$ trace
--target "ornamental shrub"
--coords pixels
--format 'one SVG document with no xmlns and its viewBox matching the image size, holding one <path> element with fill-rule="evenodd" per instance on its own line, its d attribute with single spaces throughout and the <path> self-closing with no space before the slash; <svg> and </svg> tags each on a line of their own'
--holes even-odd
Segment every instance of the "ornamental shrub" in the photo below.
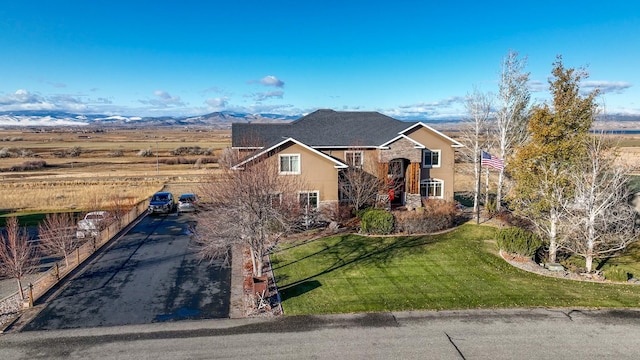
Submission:
<svg viewBox="0 0 640 360">
<path fill-rule="evenodd" d="M 385 210 L 381 209 L 371 209 L 364 212 L 360 218 L 361 220 L 361 229 L 363 233 L 383 235 L 392 233 L 394 225 L 394 219 L 392 214 Z"/>
<path fill-rule="evenodd" d="M 397 232 L 403 232 L 408 234 L 421 233 L 431 233 L 447 229 L 454 226 L 458 212 L 455 203 L 437 199 L 429 199 L 423 201 L 423 207 L 418 208 L 414 211 L 397 211 L 393 212 L 395 219 L 395 227 Z"/>
<path fill-rule="evenodd" d="M 615 266 L 611 266 L 603 271 L 603 276 L 604 274 L 605 279 L 613 281 L 623 282 L 627 282 L 627 281 L 634 276 L 625 269 L 626 268 Z"/>
<path fill-rule="evenodd" d="M 499 230 L 496 235 L 497 244 L 500 249 L 505 252 L 522 256 L 532 257 L 535 253 L 542 245 L 542 241 L 536 234 L 517 227 L 510 227 Z"/>
</svg>

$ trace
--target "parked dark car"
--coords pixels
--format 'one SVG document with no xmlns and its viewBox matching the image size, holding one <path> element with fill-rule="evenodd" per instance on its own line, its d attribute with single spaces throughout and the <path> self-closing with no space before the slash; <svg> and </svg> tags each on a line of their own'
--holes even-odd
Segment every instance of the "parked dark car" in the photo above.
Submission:
<svg viewBox="0 0 640 360">
<path fill-rule="evenodd" d="M 177 209 L 178 213 L 187 212 L 193 212 L 197 211 L 198 203 L 198 198 L 195 194 L 191 193 L 181 194 L 178 200 Z"/>
<path fill-rule="evenodd" d="M 152 197 L 148 208 L 148 212 L 152 214 L 158 213 L 167 214 L 176 211 L 176 205 L 175 200 L 173 196 L 170 192 L 156 192 Z"/>
</svg>

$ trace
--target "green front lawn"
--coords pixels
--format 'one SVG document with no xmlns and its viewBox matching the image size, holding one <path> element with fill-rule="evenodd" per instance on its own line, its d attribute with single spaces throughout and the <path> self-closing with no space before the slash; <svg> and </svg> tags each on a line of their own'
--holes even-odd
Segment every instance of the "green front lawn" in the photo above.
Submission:
<svg viewBox="0 0 640 360">
<path fill-rule="evenodd" d="M 634 285 L 579 282 L 539 276 L 512 267 L 498 256 L 493 239 L 495 228 L 468 224 L 448 233 L 432 236 L 368 237 L 353 234 L 339 235 L 307 242 L 285 243 L 271 258 L 278 287 L 281 293 L 284 311 L 286 315 L 411 310 L 423 309 L 428 310 L 482 308 L 540 307 L 636 307 L 640 305 L 640 286 Z"/>
</svg>

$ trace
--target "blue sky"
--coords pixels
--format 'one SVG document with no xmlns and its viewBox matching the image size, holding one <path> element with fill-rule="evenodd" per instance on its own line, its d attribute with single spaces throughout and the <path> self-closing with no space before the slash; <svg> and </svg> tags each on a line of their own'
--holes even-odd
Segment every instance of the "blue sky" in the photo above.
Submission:
<svg viewBox="0 0 640 360">
<path fill-rule="evenodd" d="M 566 67 L 585 67 L 591 76 L 582 84 L 585 91 L 598 87 L 604 93 L 598 100 L 609 113 L 640 114 L 640 2 L 627 0 L 595 1 L 395 1 L 189 1 L 50 1 L 4 2 L 0 8 L 0 111 L 21 110 L 59 110 L 68 112 L 150 116 L 165 115 L 198 115 L 216 111 L 260 113 L 305 114 L 318 109 L 377 111 L 400 118 L 429 119 L 463 116 L 463 98 L 475 88 L 495 94 L 501 61 L 511 49 L 527 59 L 533 101 L 538 103 L 548 99 L 548 80 L 556 55 L 562 55 Z"/>
</svg>

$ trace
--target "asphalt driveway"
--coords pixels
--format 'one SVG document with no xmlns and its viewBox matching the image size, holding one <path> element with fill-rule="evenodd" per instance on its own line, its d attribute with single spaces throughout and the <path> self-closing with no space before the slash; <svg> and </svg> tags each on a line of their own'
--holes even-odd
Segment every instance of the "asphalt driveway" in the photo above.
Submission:
<svg viewBox="0 0 640 360">
<path fill-rule="evenodd" d="M 231 270 L 210 264 L 200 259 L 189 235 L 189 225 L 196 221 L 191 215 L 147 216 L 124 236 L 112 244 L 73 278 L 61 287 L 60 291 L 43 305 L 43 310 L 22 330 L 46 330 L 139 324 L 169 321 L 224 318 L 229 317 L 230 285 Z"/>
</svg>

